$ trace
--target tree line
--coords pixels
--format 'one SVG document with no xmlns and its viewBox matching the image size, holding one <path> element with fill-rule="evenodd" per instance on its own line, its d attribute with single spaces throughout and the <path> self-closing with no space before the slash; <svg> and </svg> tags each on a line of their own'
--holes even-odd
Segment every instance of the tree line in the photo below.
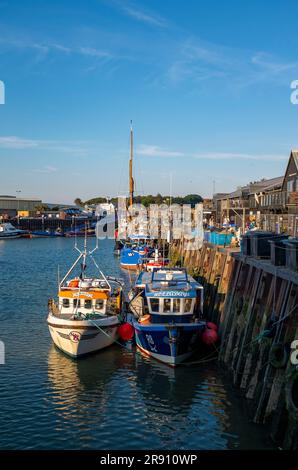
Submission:
<svg viewBox="0 0 298 470">
<path fill-rule="evenodd" d="M 193 207 L 198 203 L 203 202 L 203 198 L 197 194 L 191 194 L 184 196 L 174 196 L 172 197 L 168 196 L 164 196 L 159 193 L 156 195 L 150 195 L 134 196 L 134 203 L 142 204 L 146 207 L 152 204 L 168 204 L 189 204 Z M 74 202 L 77 206 L 82 207 L 86 205 L 92 205 L 99 204 L 107 202 L 107 198 L 103 197 L 96 197 L 83 202 L 80 198 L 76 198 Z M 117 206 L 118 198 L 114 197 L 109 199 L 110 202 Z"/>
</svg>

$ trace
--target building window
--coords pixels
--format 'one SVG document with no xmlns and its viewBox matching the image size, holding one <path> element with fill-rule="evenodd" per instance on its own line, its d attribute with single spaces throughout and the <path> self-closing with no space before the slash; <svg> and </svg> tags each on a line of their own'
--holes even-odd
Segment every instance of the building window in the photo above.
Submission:
<svg viewBox="0 0 298 470">
<path fill-rule="evenodd" d="M 80 299 L 74 299 L 73 301 L 73 305 L 76 309 L 76 307 L 80 307 Z"/>
<path fill-rule="evenodd" d="M 287 185 L 287 190 L 288 192 L 292 192 L 294 188 L 294 181 L 292 180 L 288 180 Z"/>
</svg>

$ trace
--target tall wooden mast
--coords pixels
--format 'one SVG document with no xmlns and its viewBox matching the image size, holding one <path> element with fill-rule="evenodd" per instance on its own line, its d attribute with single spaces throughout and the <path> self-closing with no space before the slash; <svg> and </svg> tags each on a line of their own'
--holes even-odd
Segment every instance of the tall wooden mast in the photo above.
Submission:
<svg viewBox="0 0 298 470">
<path fill-rule="evenodd" d="M 133 203 L 134 189 L 133 168 L 133 133 L 132 122 L 131 120 L 130 137 L 130 151 L 129 170 L 129 185 L 130 203 L 130 207 Z"/>
</svg>

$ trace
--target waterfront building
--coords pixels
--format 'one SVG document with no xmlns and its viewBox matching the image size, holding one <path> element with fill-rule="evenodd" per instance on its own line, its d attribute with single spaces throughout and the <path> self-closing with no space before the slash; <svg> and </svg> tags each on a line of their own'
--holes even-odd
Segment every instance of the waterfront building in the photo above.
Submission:
<svg viewBox="0 0 298 470">
<path fill-rule="evenodd" d="M 286 231 L 289 235 L 298 236 L 298 151 L 293 150 L 290 154 L 286 170 L 284 175 L 270 179 L 264 179 L 239 187 L 234 191 L 230 193 L 221 193 L 213 195 L 213 209 L 216 224 L 220 226 L 226 223 L 236 224 L 244 229 L 252 224 L 261 229 L 268 230 L 280 233 Z"/>
<path fill-rule="evenodd" d="M 13 196 L 4 195 L 0 195 L 0 217 L 4 219 L 6 218 L 13 217 L 18 216 L 16 215 L 25 216 L 34 215 L 37 209 L 36 208 L 42 204 L 41 199 L 29 198 L 21 198 Z"/>
</svg>

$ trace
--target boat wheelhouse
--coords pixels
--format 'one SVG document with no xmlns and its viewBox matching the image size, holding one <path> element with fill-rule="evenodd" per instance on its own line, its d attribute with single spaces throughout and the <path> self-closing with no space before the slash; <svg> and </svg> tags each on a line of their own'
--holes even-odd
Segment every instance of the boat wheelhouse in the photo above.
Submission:
<svg viewBox="0 0 298 470">
<path fill-rule="evenodd" d="M 111 345 L 119 337 L 117 332 L 120 322 L 119 318 L 122 310 L 122 288 L 121 281 L 104 275 L 98 267 L 92 255 L 93 251 L 87 254 L 86 247 L 59 284 L 58 301 L 49 300 L 49 312 L 47 321 L 52 339 L 56 346 L 68 355 L 76 357 L 97 351 Z M 86 268 L 86 260 L 89 254 L 98 271 L 98 275 L 94 277 L 85 276 Z M 81 272 L 79 276 L 68 280 L 68 278 L 81 260 Z"/>
<path fill-rule="evenodd" d="M 206 323 L 203 319 L 203 287 L 187 274 L 186 270 L 182 268 L 163 268 L 155 269 L 151 272 L 141 272 L 136 281 L 134 291 L 130 296 L 131 300 L 129 305 L 134 317 L 132 321 L 134 327 L 137 346 L 145 353 L 172 366 L 179 364 L 193 354 L 198 344 L 200 335 L 206 327 Z"/>
</svg>

